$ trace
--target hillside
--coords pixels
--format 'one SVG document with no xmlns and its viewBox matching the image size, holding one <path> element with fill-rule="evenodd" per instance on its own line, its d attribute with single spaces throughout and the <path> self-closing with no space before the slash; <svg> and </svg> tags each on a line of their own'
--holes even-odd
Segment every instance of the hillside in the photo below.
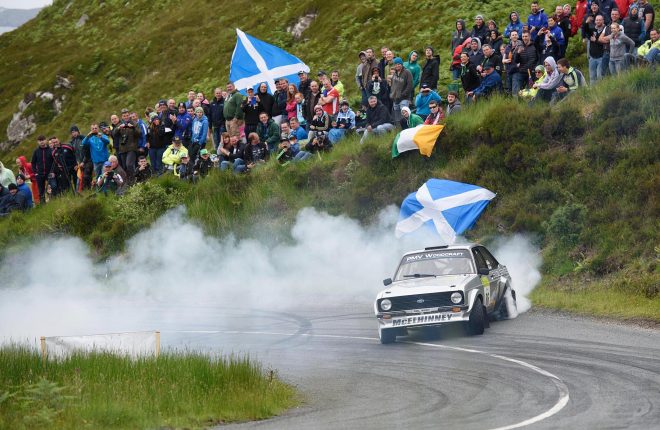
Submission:
<svg viewBox="0 0 660 430">
<path fill-rule="evenodd" d="M 37 15 L 41 8 L 29 9 L 14 9 L 4 8 L 0 7 L 0 27 L 18 27 L 33 18 Z"/>
</svg>

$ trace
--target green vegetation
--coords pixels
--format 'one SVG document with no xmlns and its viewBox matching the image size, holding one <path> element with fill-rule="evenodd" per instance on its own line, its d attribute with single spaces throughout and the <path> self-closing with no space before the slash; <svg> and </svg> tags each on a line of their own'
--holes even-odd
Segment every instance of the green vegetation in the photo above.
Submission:
<svg viewBox="0 0 660 430">
<path fill-rule="evenodd" d="M 0 351 L 0 428 L 21 430 L 39 428 L 70 429 L 183 428 L 202 428 L 228 422 L 262 419 L 275 415 L 296 404 L 295 391 L 275 377 L 272 371 L 266 371 L 246 357 L 212 358 L 196 353 L 168 353 L 156 358 L 129 359 L 107 354 L 74 355 L 65 360 L 42 363 L 39 351 L 17 346 L 4 346 Z"/>
</svg>

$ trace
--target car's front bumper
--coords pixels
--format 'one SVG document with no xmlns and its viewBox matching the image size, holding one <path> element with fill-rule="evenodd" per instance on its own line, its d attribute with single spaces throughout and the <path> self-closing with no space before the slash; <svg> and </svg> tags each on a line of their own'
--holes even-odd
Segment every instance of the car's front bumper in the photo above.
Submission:
<svg viewBox="0 0 660 430">
<path fill-rule="evenodd" d="M 376 314 L 379 323 L 381 328 L 395 328 L 439 325 L 456 322 L 469 321 L 469 308 L 466 304 L 461 306 L 444 307 L 428 309 L 402 311 L 396 312 L 380 312 Z"/>
</svg>

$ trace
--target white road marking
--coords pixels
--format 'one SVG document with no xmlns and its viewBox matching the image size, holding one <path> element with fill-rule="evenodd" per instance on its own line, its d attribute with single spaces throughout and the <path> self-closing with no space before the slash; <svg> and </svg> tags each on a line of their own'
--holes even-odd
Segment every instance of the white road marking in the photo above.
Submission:
<svg viewBox="0 0 660 430">
<path fill-rule="evenodd" d="M 568 388 L 564 382 L 557 376 L 543 369 L 521 360 L 473 349 L 436 344 L 422 342 L 406 341 L 399 341 L 399 343 L 403 343 L 435 348 L 453 350 L 463 352 L 481 354 L 516 364 L 531 370 L 551 379 L 559 393 L 559 399 L 550 409 L 540 414 L 520 422 L 513 424 L 496 428 L 489 430 L 510 430 L 527 426 L 538 422 L 554 415 L 560 411 L 568 404 L 570 397 Z M 161 333 L 233 334 L 250 335 L 300 336 L 311 337 L 378 341 L 378 338 L 368 337 L 337 335 L 300 333 L 302 334 L 280 332 L 252 331 L 191 330 L 189 331 L 184 330 L 182 331 L 161 331 Z"/>
</svg>

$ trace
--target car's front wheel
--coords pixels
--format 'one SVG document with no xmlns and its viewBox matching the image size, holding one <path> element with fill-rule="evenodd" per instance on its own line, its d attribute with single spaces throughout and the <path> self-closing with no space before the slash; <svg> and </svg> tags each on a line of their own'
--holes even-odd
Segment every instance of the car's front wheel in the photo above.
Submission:
<svg viewBox="0 0 660 430">
<path fill-rule="evenodd" d="M 474 303 L 469 318 L 467 325 L 468 333 L 471 335 L 480 335 L 484 333 L 485 325 L 486 312 L 481 300 L 481 298 L 477 298 Z"/>
<path fill-rule="evenodd" d="M 380 328 L 379 331 L 379 338 L 381 343 L 383 344 L 387 344 L 392 343 L 396 341 L 396 330 L 394 329 L 384 329 Z"/>
</svg>

